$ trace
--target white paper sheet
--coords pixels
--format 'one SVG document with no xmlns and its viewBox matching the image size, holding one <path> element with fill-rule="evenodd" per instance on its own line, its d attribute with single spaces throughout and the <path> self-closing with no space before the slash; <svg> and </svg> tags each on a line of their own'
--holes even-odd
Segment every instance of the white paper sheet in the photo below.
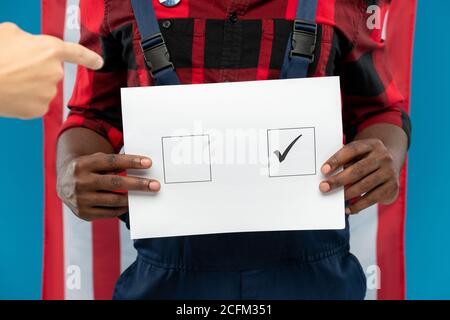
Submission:
<svg viewBox="0 0 450 320">
<path fill-rule="evenodd" d="M 131 175 L 158 179 L 162 183 L 161 191 L 154 195 L 136 192 L 129 193 L 131 235 L 133 239 L 185 235 L 256 231 L 332 229 L 343 229 L 345 225 L 343 189 L 328 195 L 321 194 L 318 187 L 323 178 L 320 172 L 320 165 L 343 145 L 339 77 L 174 86 L 122 88 L 122 110 L 126 153 L 147 156 L 153 160 L 153 167 L 148 170 L 127 172 Z"/>
</svg>

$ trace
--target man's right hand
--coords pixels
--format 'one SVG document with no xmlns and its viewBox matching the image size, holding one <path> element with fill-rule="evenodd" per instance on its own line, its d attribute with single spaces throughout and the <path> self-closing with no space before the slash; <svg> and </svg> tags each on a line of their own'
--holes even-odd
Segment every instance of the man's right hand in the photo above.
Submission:
<svg viewBox="0 0 450 320">
<path fill-rule="evenodd" d="M 100 153 L 96 153 L 91 155 L 81 156 L 73 159 L 64 164 L 59 168 L 57 186 L 58 195 L 71 210 L 80 218 L 84 220 L 91 221 L 96 219 L 116 217 L 128 212 L 128 195 L 124 191 L 158 192 L 161 186 L 159 182 L 155 180 L 128 176 L 121 176 L 120 173 L 128 169 L 146 169 L 150 168 L 152 164 L 151 159 L 146 157 L 131 155 L 121 155 Z"/>
</svg>

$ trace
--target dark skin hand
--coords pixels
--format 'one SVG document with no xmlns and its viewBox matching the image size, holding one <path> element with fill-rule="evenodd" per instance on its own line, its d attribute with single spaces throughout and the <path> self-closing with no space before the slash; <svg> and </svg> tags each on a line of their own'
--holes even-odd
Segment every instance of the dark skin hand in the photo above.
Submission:
<svg viewBox="0 0 450 320">
<path fill-rule="evenodd" d="M 128 197 L 126 192 L 117 192 L 117 190 L 126 191 L 156 192 L 160 191 L 160 184 L 157 180 L 134 177 L 121 176 L 117 174 L 128 169 L 149 169 L 152 164 L 151 159 L 142 156 L 114 154 L 113 148 L 107 140 L 93 131 L 83 128 L 74 128 L 66 131 L 62 134 L 58 142 L 57 159 L 57 191 L 59 196 L 70 209 L 81 219 L 91 221 L 96 219 L 116 217 L 128 212 Z"/>
<path fill-rule="evenodd" d="M 355 214 L 377 203 L 390 204 L 397 198 L 399 191 L 399 177 L 407 152 L 407 135 L 400 127 L 388 124 L 376 124 L 365 129 L 356 136 L 353 142 L 346 145 L 325 162 L 321 170 L 326 177 L 320 184 L 319 188 L 321 192 L 326 193 L 345 187 L 345 200 L 351 200 L 350 204 L 346 209 L 346 214 Z M 335 173 L 340 168 L 344 168 L 342 172 Z"/>
</svg>

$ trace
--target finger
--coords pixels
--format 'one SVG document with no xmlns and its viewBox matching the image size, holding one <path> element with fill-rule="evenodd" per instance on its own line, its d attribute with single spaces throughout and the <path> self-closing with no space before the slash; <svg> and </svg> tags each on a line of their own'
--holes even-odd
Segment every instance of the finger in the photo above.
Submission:
<svg viewBox="0 0 450 320">
<path fill-rule="evenodd" d="M 128 195 L 123 193 L 107 192 L 97 192 L 95 196 L 95 206 L 113 208 L 127 207 L 128 205 Z"/>
<path fill-rule="evenodd" d="M 319 186 L 320 190 L 325 193 L 357 182 L 369 175 L 375 171 L 380 168 L 380 164 L 378 160 L 370 158 L 366 158 L 347 167 L 341 172 L 321 182 Z"/>
<path fill-rule="evenodd" d="M 113 208 L 97 207 L 93 207 L 90 209 L 91 215 L 90 213 L 90 218 L 91 220 L 100 219 L 112 218 L 120 216 L 126 213 L 128 213 L 129 209 L 128 207 Z"/>
<path fill-rule="evenodd" d="M 381 171 L 379 170 L 350 186 L 345 190 L 345 200 L 354 199 L 352 198 L 358 197 L 365 193 L 369 192 L 380 186 L 388 181 L 389 177 L 388 177 Z"/>
<path fill-rule="evenodd" d="M 158 192 L 160 189 L 160 184 L 157 180 L 135 177 L 130 176 L 108 175 L 99 175 L 97 181 L 97 190 L 109 191 L 122 190 L 134 191 L 153 192 Z"/>
<path fill-rule="evenodd" d="M 83 166 L 88 170 L 96 172 L 116 172 L 123 171 L 127 169 L 146 169 L 150 168 L 152 164 L 151 159 L 145 157 L 133 155 L 113 154 L 96 154 L 86 157 L 82 158 Z"/>
<path fill-rule="evenodd" d="M 103 66 L 104 62 L 101 56 L 77 43 L 63 42 L 61 46 L 61 59 L 64 61 L 84 66 L 90 69 L 94 70 L 98 70 Z"/>
<path fill-rule="evenodd" d="M 371 151 L 372 149 L 371 145 L 364 143 L 360 141 L 355 141 L 346 145 L 337 152 L 325 162 L 321 169 L 322 172 L 325 176 L 335 171 L 339 168 L 345 165 L 356 158 L 361 156 Z"/>
<path fill-rule="evenodd" d="M 382 185 L 377 188 L 367 193 L 363 196 L 357 201 L 352 204 L 347 208 L 346 209 L 346 213 L 349 214 L 355 214 L 379 202 L 379 201 L 383 196 L 386 192 L 385 188 L 388 188 L 384 185 Z"/>
</svg>

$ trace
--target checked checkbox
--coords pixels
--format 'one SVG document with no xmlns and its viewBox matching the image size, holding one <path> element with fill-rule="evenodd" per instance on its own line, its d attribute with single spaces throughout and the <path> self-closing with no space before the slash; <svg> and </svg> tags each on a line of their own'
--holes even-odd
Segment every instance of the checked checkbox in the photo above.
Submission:
<svg viewBox="0 0 450 320">
<path fill-rule="evenodd" d="M 271 129 L 267 130 L 269 166 L 269 177 L 286 177 L 293 176 L 316 175 L 316 154 L 315 127 L 305 127 L 303 128 L 289 128 Z"/>
</svg>

